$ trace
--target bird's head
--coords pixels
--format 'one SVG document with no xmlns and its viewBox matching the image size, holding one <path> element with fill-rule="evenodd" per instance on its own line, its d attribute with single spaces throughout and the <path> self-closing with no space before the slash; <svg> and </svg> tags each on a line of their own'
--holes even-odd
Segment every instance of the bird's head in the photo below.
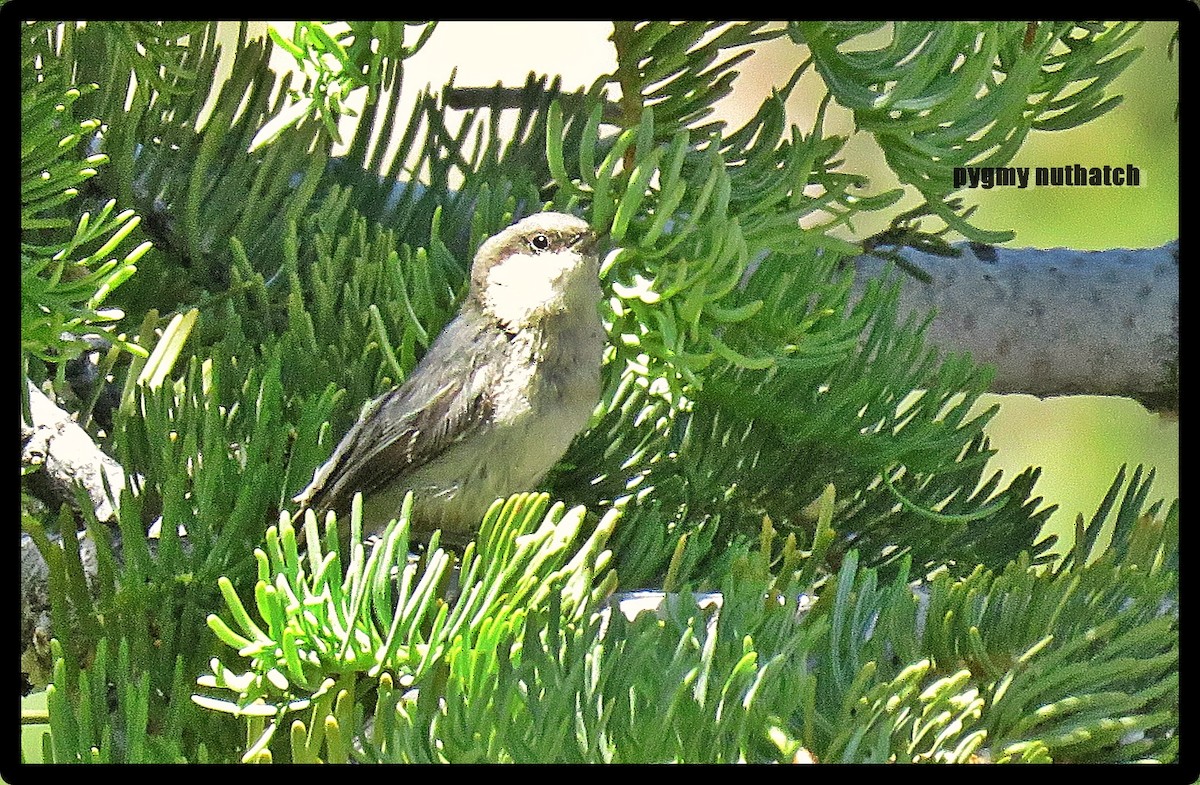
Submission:
<svg viewBox="0 0 1200 785">
<path fill-rule="evenodd" d="M 550 212 L 529 216 L 495 235 L 480 246 L 473 262 L 469 295 L 484 312 L 496 318 L 511 331 L 535 324 L 546 316 L 576 308 L 595 308 L 598 301 L 598 263 L 595 252 L 597 236 L 585 221 L 572 215 Z"/>
</svg>

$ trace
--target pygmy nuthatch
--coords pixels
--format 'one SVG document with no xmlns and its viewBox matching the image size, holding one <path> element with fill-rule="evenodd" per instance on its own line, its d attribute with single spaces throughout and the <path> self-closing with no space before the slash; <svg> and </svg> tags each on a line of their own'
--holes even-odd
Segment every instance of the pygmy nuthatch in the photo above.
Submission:
<svg viewBox="0 0 1200 785">
<path fill-rule="evenodd" d="M 597 308 L 602 300 L 594 235 L 585 221 L 563 213 L 541 213 L 525 218 L 482 243 L 474 259 L 468 293 L 457 317 L 448 324 L 404 383 L 374 401 L 295 501 L 323 516 L 328 509 L 347 519 L 354 493 L 363 492 L 363 535 L 378 533 L 398 514 L 406 491 L 414 492 L 413 532 L 426 533 L 439 528 L 452 540 L 468 540 L 495 499 L 534 488 L 587 424 L 600 396 L 600 366 L 606 337 Z"/>
</svg>

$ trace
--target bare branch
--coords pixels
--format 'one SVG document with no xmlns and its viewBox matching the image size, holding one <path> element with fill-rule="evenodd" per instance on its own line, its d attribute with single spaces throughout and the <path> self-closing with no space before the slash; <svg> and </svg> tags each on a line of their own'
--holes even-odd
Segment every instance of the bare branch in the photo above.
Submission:
<svg viewBox="0 0 1200 785">
<path fill-rule="evenodd" d="M 115 506 L 104 490 L 102 475 L 107 479 L 108 487 L 117 492 L 125 486 L 125 473 L 120 464 L 99 449 L 84 430 L 63 410 L 58 407 L 31 382 L 27 381 L 32 422 L 26 423 L 22 417 L 21 430 L 22 452 L 21 463 L 23 468 L 40 467 L 25 478 L 25 486 L 39 498 L 55 509 L 65 503 L 76 509 L 75 487 L 77 483 L 85 489 L 92 503 L 96 518 L 103 523 L 113 519 Z"/>
<path fill-rule="evenodd" d="M 928 285 L 904 275 L 899 313 L 938 311 L 926 335 L 929 342 L 945 351 L 969 352 L 976 361 L 996 366 L 993 392 L 1034 394 L 1041 397 L 1074 394 L 1115 395 L 1136 399 L 1153 412 L 1178 409 L 1178 240 L 1158 248 L 1082 251 L 1067 249 L 1015 249 L 963 243 L 960 257 L 943 257 L 904 248 L 903 256 L 930 274 L 934 282 Z M 855 259 L 859 275 L 855 288 L 860 295 L 868 280 L 881 274 L 887 262 L 870 255 Z"/>
<path fill-rule="evenodd" d="M 450 87 L 443 92 L 446 104 L 450 109 L 461 110 L 488 108 L 495 111 L 521 108 L 528 99 L 529 88 L 518 88 L 504 87 L 498 84 L 493 87 Z M 570 93 L 560 93 L 557 97 L 567 110 L 575 110 L 585 97 L 583 89 Z M 603 101 L 603 122 L 615 123 L 622 117 L 620 105 L 609 101 Z"/>
</svg>

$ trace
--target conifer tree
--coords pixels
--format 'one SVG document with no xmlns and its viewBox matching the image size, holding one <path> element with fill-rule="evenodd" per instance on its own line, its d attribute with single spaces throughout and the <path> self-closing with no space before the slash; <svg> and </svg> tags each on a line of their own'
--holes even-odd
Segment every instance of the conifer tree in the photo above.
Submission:
<svg viewBox="0 0 1200 785">
<path fill-rule="evenodd" d="M 1052 554 L 1034 467 L 1007 481 L 988 471 L 987 413 L 970 414 L 994 369 L 926 340 L 932 314 L 900 307 L 906 285 L 932 279 L 905 249 L 959 259 L 949 231 L 983 246 L 1009 238 L 960 206 L 954 167 L 1007 165 L 1031 130 L 1077 127 L 1116 106 L 1106 87 L 1136 56 L 1129 23 L 613 23 L 618 68 L 577 93 L 540 74 L 515 89 L 450 86 L 420 92 L 411 116 L 397 112 L 408 57 L 439 42 L 435 23 L 304 23 L 254 39 L 243 25 L 222 82 L 216 23 L 22 22 L 22 193 L 23 549 L 22 670 L 28 688 L 49 685 L 44 760 L 136 762 L 667 761 L 1174 761 L 1178 753 L 1178 505 L 1147 504 L 1154 470 L 1122 471 L 1063 557 Z M 604 234 L 605 393 L 590 425 L 541 488 L 496 503 L 461 554 L 433 540 L 409 556 L 408 504 L 379 540 L 361 543 L 358 506 L 347 521 L 294 517 L 292 501 L 371 398 L 404 379 L 457 308 L 477 245 L 518 218 L 545 208 L 578 213 Z M 921 205 L 896 215 L 888 236 L 847 241 L 833 231 L 869 211 L 892 211 L 903 189 L 863 197 L 866 178 L 846 169 L 823 119 L 832 101 L 847 107 Z M 779 37 L 795 43 L 796 66 L 741 129 L 709 119 L 754 46 Z M 828 89 L 811 128 L 787 127 L 784 99 L 810 70 Z M 1145 399 L 1174 406 L 1175 347 L 1167 346 Z M 59 464 L 91 466 L 91 489 L 55 482 Z M 625 616 L 643 588 L 668 592 L 654 613 Z M 351 137 L 338 130 L 353 90 L 367 95 Z M 298 71 L 280 78 L 267 67 L 274 46 L 294 55 Z M 886 257 L 888 269 L 855 282 L 862 254 Z M 866 51 L 846 44 L 883 28 L 889 43 Z M 353 547 L 341 553 L 335 528 L 348 526 Z M 78 415 L 48 422 L 55 402 Z"/>
</svg>

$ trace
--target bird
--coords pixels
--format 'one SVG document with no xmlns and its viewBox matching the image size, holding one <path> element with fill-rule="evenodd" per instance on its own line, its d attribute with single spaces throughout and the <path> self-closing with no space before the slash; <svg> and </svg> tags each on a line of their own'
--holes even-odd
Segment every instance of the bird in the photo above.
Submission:
<svg viewBox="0 0 1200 785">
<path fill-rule="evenodd" d="M 456 317 L 443 329 L 410 375 L 401 384 L 373 401 L 294 501 L 322 518 L 330 509 L 346 521 L 355 493 L 363 494 L 363 536 L 379 534 L 399 512 L 408 491 L 414 495 L 410 529 L 419 540 L 440 529 L 443 543 L 465 543 L 474 535 L 492 502 L 516 492 L 533 490 L 586 427 L 601 398 L 601 365 L 607 337 L 600 314 L 602 299 L 596 250 L 598 236 L 584 220 L 566 213 L 546 212 L 527 216 L 482 243 L 473 260 L 467 294 Z M 343 547 L 348 543 L 349 525 L 341 526 Z"/>
</svg>

